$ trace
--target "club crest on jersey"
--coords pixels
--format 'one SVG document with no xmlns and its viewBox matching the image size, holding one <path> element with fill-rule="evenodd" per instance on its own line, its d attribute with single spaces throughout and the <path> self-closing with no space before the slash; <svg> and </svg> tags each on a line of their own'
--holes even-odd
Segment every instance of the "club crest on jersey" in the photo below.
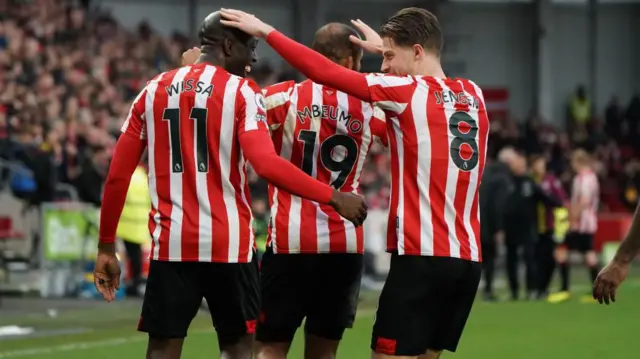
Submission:
<svg viewBox="0 0 640 359">
<path fill-rule="evenodd" d="M 318 118 L 332 120 L 342 124 L 352 133 L 359 133 L 362 129 L 363 125 L 361 120 L 352 118 L 352 115 L 344 111 L 338 107 L 327 105 L 320 105 L 314 104 L 310 106 L 306 106 L 301 110 L 297 110 L 297 116 L 300 122 L 304 124 L 308 120 L 312 118 Z"/>
<path fill-rule="evenodd" d="M 258 108 L 263 111 L 266 112 L 267 110 L 266 108 L 264 96 L 260 93 L 256 93 L 255 96 L 255 102 Z"/>
</svg>

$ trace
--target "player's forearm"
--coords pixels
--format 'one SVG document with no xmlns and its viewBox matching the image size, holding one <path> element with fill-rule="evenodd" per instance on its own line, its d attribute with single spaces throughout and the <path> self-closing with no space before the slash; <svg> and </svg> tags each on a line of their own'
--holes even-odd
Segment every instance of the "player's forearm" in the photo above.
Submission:
<svg viewBox="0 0 640 359">
<path fill-rule="evenodd" d="M 275 186 L 281 188 L 290 193 L 322 204 L 330 204 L 333 193 L 333 189 L 329 186 L 312 178 L 289 162 L 277 155 L 274 149 L 270 137 L 265 133 L 257 131 L 254 131 L 245 133 L 240 136 L 240 143 L 245 157 L 252 166 L 258 175 Z"/>
<path fill-rule="evenodd" d="M 272 31 L 266 39 L 270 46 L 284 58 L 291 65 L 313 81 L 347 93 L 360 99 L 367 102 L 371 102 L 367 81 L 364 75 L 358 72 L 347 69 L 333 62 L 317 52 L 289 38 L 277 31 Z"/>
<path fill-rule="evenodd" d="M 119 220 L 124 206 L 129 185 L 132 176 L 135 170 L 138 165 L 145 146 L 145 143 L 139 139 L 127 134 L 123 134 L 117 143 L 105 185 L 100 217 L 99 238 L 100 243 L 113 243 L 116 239 L 116 232 Z"/>
<path fill-rule="evenodd" d="M 633 218 L 631 226 L 627 235 L 615 255 L 614 260 L 625 263 L 629 263 L 637 256 L 640 251 L 640 207 L 638 207 L 635 212 Z"/>
</svg>

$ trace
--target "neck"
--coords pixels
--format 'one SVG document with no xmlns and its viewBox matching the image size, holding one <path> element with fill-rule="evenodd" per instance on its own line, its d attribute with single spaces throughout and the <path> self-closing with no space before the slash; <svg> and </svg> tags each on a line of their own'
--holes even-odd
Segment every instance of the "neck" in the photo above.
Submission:
<svg viewBox="0 0 640 359">
<path fill-rule="evenodd" d="M 196 62 L 196 64 L 203 63 L 208 63 L 212 65 L 222 67 L 224 68 L 225 64 L 224 59 L 220 54 L 210 53 L 202 53 Z"/>
<path fill-rule="evenodd" d="M 419 75 L 427 76 L 439 78 L 447 78 L 442 68 L 439 57 L 437 57 L 434 55 L 428 55 L 422 62 L 419 66 L 418 71 Z"/>
</svg>

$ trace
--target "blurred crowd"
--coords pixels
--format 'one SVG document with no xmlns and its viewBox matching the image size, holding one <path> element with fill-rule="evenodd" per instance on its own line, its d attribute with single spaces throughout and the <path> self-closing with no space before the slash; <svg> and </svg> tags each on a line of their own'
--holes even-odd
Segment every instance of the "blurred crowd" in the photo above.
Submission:
<svg viewBox="0 0 640 359">
<path fill-rule="evenodd" d="M 89 5 L 90 1 L 31 0 L 0 3 L 0 163 L 2 169 L 0 185 L 10 186 L 14 194 L 34 204 L 70 196 L 59 189 L 61 183 L 70 185 L 77 193 L 79 200 L 100 206 L 101 192 L 115 141 L 132 99 L 146 82 L 158 73 L 178 66 L 182 51 L 194 45 L 186 35 L 178 33 L 168 37 L 159 36 L 145 21 L 132 31 L 124 28 L 108 13 Z M 490 139 L 490 157 L 507 144 L 531 154 L 543 154 L 548 161 L 549 168 L 567 183 L 570 179 L 568 161 L 569 149 L 576 146 L 584 147 L 594 154 L 603 189 L 604 209 L 617 210 L 634 207 L 637 201 L 639 185 L 637 153 L 640 149 L 640 142 L 631 140 L 640 132 L 640 99 L 637 95 L 628 106 L 613 99 L 601 119 L 591 112 L 592 105 L 580 87 L 568 105 L 566 133 L 533 115 L 524 122 L 509 118 L 493 118 Z M 377 144 L 364 168 L 361 183 L 371 208 L 385 209 L 388 205 L 389 191 L 389 157 Z M 251 73 L 260 87 L 296 77 L 295 72 L 274 70 L 267 64 L 262 64 Z M 250 178 L 257 216 L 267 216 L 266 185 L 252 172 Z"/>
</svg>

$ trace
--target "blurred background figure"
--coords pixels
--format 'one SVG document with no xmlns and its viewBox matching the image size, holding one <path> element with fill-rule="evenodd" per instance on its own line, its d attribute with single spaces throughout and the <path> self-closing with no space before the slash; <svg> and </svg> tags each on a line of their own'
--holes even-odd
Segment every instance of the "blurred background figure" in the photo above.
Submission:
<svg viewBox="0 0 640 359">
<path fill-rule="evenodd" d="M 141 296 L 144 290 L 142 273 L 143 263 L 143 247 L 150 245 L 149 226 L 149 210 L 151 203 L 148 184 L 147 172 L 144 166 L 140 165 L 136 169 L 131 179 L 125 202 L 118 226 L 116 235 L 123 241 L 127 256 L 128 270 L 126 273 L 127 280 L 125 281 L 126 293 L 129 296 Z"/>
<path fill-rule="evenodd" d="M 548 294 L 548 290 L 555 267 L 555 261 L 554 254 L 556 243 L 555 235 L 556 207 L 548 202 L 540 201 L 537 205 L 537 216 L 538 222 L 537 241 L 535 245 L 535 260 L 538 271 L 538 296 L 541 298 L 546 298 Z M 561 183 L 552 173 L 547 172 L 546 163 L 546 159 L 540 155 L 532 155 L 530 161 L 531 175 L 536 183 L 547 197 L 556 201 L 555 205 L 566 202 L 566 195 Z"/>
<path fill-rule="evenodd" d="M 598 229 L 597 213 L 599 204 L 600 188 L 598 179 L 593 167 L 593 161 L 590 155 L 583 149 L 577 149 L 571 154 L 571 166 L 575 174 L 571 189 L 571 200 L 569 211 L 570 231 L 567 235 L 563 246 L 557 247 L 556 256 L 562 282 L 561 291 L 549 296 L 549 302 L 556 303 L 566 301 L 570 296 L 570 283 L 568 253 L 574 251 L 580 253 L 584 258 L 591 280 L 595 280 L 599 270 L 598 259 L 594 250 L 594 235 Z M 585 294 L 583 301 L 593 301 L 589 294 Z"/>
<path fill-rule="evenodd" d="M 493 290 L 493 286 L 497 255 L 499 246 L 504 245 L 505 228 L 504 217 L 504 212 L 509 189 L 512 184 L 512 177 L 510 167 L 517 155 L 514 149 L 510 147 L 505 147 L 498 153 L 498 160 L 488 164 L 485 169 L 480 189 L 481 240 L 483 253 L 483 269 L 484 279 L 483 298 L 487 301 L 496 301 L 497 299 Z"/>
<path fill-rule="evenodd" d="M 547 195 L 535 181 L 528 172 L 526 157 L 520 153 L 516 153 L 509 162 L 509 166 L 511 173 L 511 180 L 508 186 L 508 194 L 505 202 L 504 219 L 506 253 L 506 263 L 507 273 L 512 300 L 520 299 L 520 291 L 518 271 L 520 261 L 523 260 L 526 270 L 526 298 L 530 300 L 539 298 L 539 272 L 537 265 L 535 253 L 538 240 L 538 205 L 557 206 L 562 205 L 559 200 Z"/>
</svg>

